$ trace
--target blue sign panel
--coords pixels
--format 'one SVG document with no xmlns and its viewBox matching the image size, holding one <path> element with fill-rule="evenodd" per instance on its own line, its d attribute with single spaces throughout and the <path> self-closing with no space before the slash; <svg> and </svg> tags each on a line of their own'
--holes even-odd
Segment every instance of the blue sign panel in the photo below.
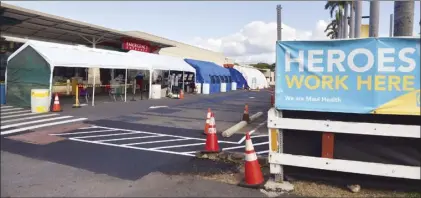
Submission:
<svg viewBox="0 0 421 198">
<path fill-rule="evenodd" d="M 293 110 L 373 114 L 420 115 L 419 101 L 420 87 L 420 38 L 368 38 L 364 39 L 315 41 L 278 41 L 276 47 L 277 65 L 276 69 L 275 108 L 282 110 Z"/>
</svg>

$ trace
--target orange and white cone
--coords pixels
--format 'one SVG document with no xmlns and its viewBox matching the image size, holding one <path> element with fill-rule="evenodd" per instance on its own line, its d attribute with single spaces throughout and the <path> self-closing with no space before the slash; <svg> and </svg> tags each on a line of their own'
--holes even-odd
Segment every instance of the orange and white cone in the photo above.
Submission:
<svg viewBox="0 0 421 198">
<path fill-rule="evenodd" d="M 246 121 L 248 124 L 250 121 L 249 113 L 248 104 L 245 104 L 245 106 L 243 116 L 242 121 Z"/>
<path fill-rule="evenodd" d="M 179 99 L 184 99 L 184 92 L 181 88 L 179 95 Z"/>
<path fill-rule="evenodd" d="M 211 116 L 211 110 L 212 109 L 208 108 L 208 112 L 207 113 L 205 125 L 204 129 L 204 133 L 205 135 L 208 134 L 209 128 L 209 123 Z"/>
<path fill-rule="evenodd" d="M 211 116 L 209 124 L 209 128 L 206 140 L 205 151 L 202 152 L 209 153 L 215 153 L 220 152 L 219 143 L 218 145 L 218 140 L 216 132 L 217 132 L 215 123 L 214 114 L 215 113 L 211 113 Z"/>
<path fill-rule="evenodd" d="M 56 92 L 54 102 L 52 110 L 52 112 L 61 112 L 62 110 L 59 102 L 59 98 L 57 93 Z"/>
<path fill-rule="evenodd" d="M 244 182 L 240 183 L 241 186 L 248 187 L 262 187 L 265 181 L 263 176 L 259 162 L 256 154 L 250 137 L 249 132 L 246 133 L 245 148 L 245 172 L 244 170 L 245 175 Z"/>
</svg>

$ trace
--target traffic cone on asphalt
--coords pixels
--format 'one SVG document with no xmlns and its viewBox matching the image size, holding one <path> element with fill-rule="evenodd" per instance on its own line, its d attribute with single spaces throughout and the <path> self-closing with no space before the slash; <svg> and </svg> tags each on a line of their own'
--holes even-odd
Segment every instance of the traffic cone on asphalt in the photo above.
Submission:
<svg viewBox="0 0 421 198">
<path fill-rule="evenodd" d="M 242 121 L 246 121 L 248 124 L 250 121 L 249 113 L 248 104 L 245 104 L 245 106 L 243 116 Z"/>
<path fill-rule="evenodd" d="M 216 131 L 217 133 L 215 122 L 214 115 L 215 114 L 211 113 L 211 117 L 209 123 L 209 128 L 206 140 L 205 151 L 203 152 L 209 153 L 213 153 L 220 152 L 217 136 Z"/>
<path fill-rule="evenodd" d="M 59 102 L 59 98 L 57 93 L 56 92 L 54 101 L 53 105 L 52 112 L 61 112 L 62 110 Z"/>
<path fill-rule="evenodd" d="M 244 181 L 240 183 L 240 186 L 258 188 L 263 186 L 265 181 L 262 173 L 261 168 L 259 163 L 250 137 L 249 132 L 246 133 L 245 148 L 245 166 L 244 164 L 245 169 L 244 174 L 245 174 Z"/>
<path fill-rule="evenodd" d="M 181 88 L 179 95 L 179 99 L 184 99 L 184 92 Z"/>
<path fill-rule="evenodd" d="M 204 133 L 205 135 L 208 134 L 209 127 L 209 123 L 211 116 L 211 110 L 209 107 L 208 110 L 206 120 L 204 129 Z"/>
</svg>

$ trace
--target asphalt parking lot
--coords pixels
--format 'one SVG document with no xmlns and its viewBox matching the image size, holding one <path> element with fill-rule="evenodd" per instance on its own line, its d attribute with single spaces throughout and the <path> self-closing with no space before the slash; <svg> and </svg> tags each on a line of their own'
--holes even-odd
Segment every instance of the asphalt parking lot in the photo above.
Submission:
<svg viewBox="0 0 421 198">
<path fill-rule="evenodd" d="M 265 126 L 265 115 L 270 105 L 269 92 L 263 90 L 259 92 L 238 91 L 230 93 L 224 93 L 207 96 L 199 95 L 194 96 L 188 95 L 184 100 L 165 99 L 159 100 L 147 100 L 123 103 L 122 102 L 97 104 L 95 107 L 85 106 L 79 109 L 65 109 L 61 114 L 38 118 L 8 117 L 8 121 L 4 122 L 2 113 L 2 126 L 14 130 L 13 133 L 2 134 L 1 147 L 2 151 L 40 160 L 64 165 L 98 174 L 103 174 L 125 180 L 135 181 L 155 172 L 175 174 L 185 172 L 205 172 L 230 168 L 223 164 L 218 164 L 192 161 L 195 152 L 204 149 L 206 137 L 203 132 L 207 109 L 211 108 L 215 114 L 216 126 L 219 133 L 236 123 L 241 120 L 245 104 L 249 104 L 250 114 L 261 111 L 265 114 L 240 132 L 253 131 L 252 137 L 256 152 L 260 155 L 266 155 L 268 148 L 267 130 Z M 224 138 L 219 134 L 218 138 L 221 149 L 237 152 L 244 152 L 244 134 L 239 133 L 229 138 Z M 13 121 L 13 119 L 23 119 L 29 122 L 29 126 L 16 124 L 24 120 Z M 51 140 L 50 142 L 28 141 L 32 136 L 36 139 Z M 67 120 L 77 120 L 56 124 L 47 124 L 61 121 Z M 55 120 L 47 120 L 56 117 L 65 117 Z M 12 115 L 20 115 L 20 112 Z"/>
</svg>

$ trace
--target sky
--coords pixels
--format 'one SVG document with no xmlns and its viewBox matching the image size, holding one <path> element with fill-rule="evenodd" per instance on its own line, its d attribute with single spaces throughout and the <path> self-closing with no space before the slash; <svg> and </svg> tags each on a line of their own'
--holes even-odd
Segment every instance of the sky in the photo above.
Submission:
<svg viewBox="0 0 421 198">
<path fill-rule="evenodd" d="M 262 62 L 273 63 L 275 59 L 276 21 L 276 5 L 282 5 L 282 21 L 283 25 L 282 40 L 318 40 L 327 39 L 323 31 L 331 19 L 328 11 L 323 9 L 326 1 L 4 1 L 4 2 L 18 6 L 68 18 L 119 30 L 124 31 L 142 31 L 173 40 L 193 45 L 221 53 L 239 63 L 251 63 Z M 393 13 L 393 1 L 380 1 L 380 27 L 379 36 L 389 36 L 389 15 Z M 420 1 L 415 2 L 414 34 L 420 32 Z M 363 16 L 369 15 L 369 2 L 363 2 Z M 368 24 L 368 19 L 363 19 L 362 24 Z"/>
</svg>

